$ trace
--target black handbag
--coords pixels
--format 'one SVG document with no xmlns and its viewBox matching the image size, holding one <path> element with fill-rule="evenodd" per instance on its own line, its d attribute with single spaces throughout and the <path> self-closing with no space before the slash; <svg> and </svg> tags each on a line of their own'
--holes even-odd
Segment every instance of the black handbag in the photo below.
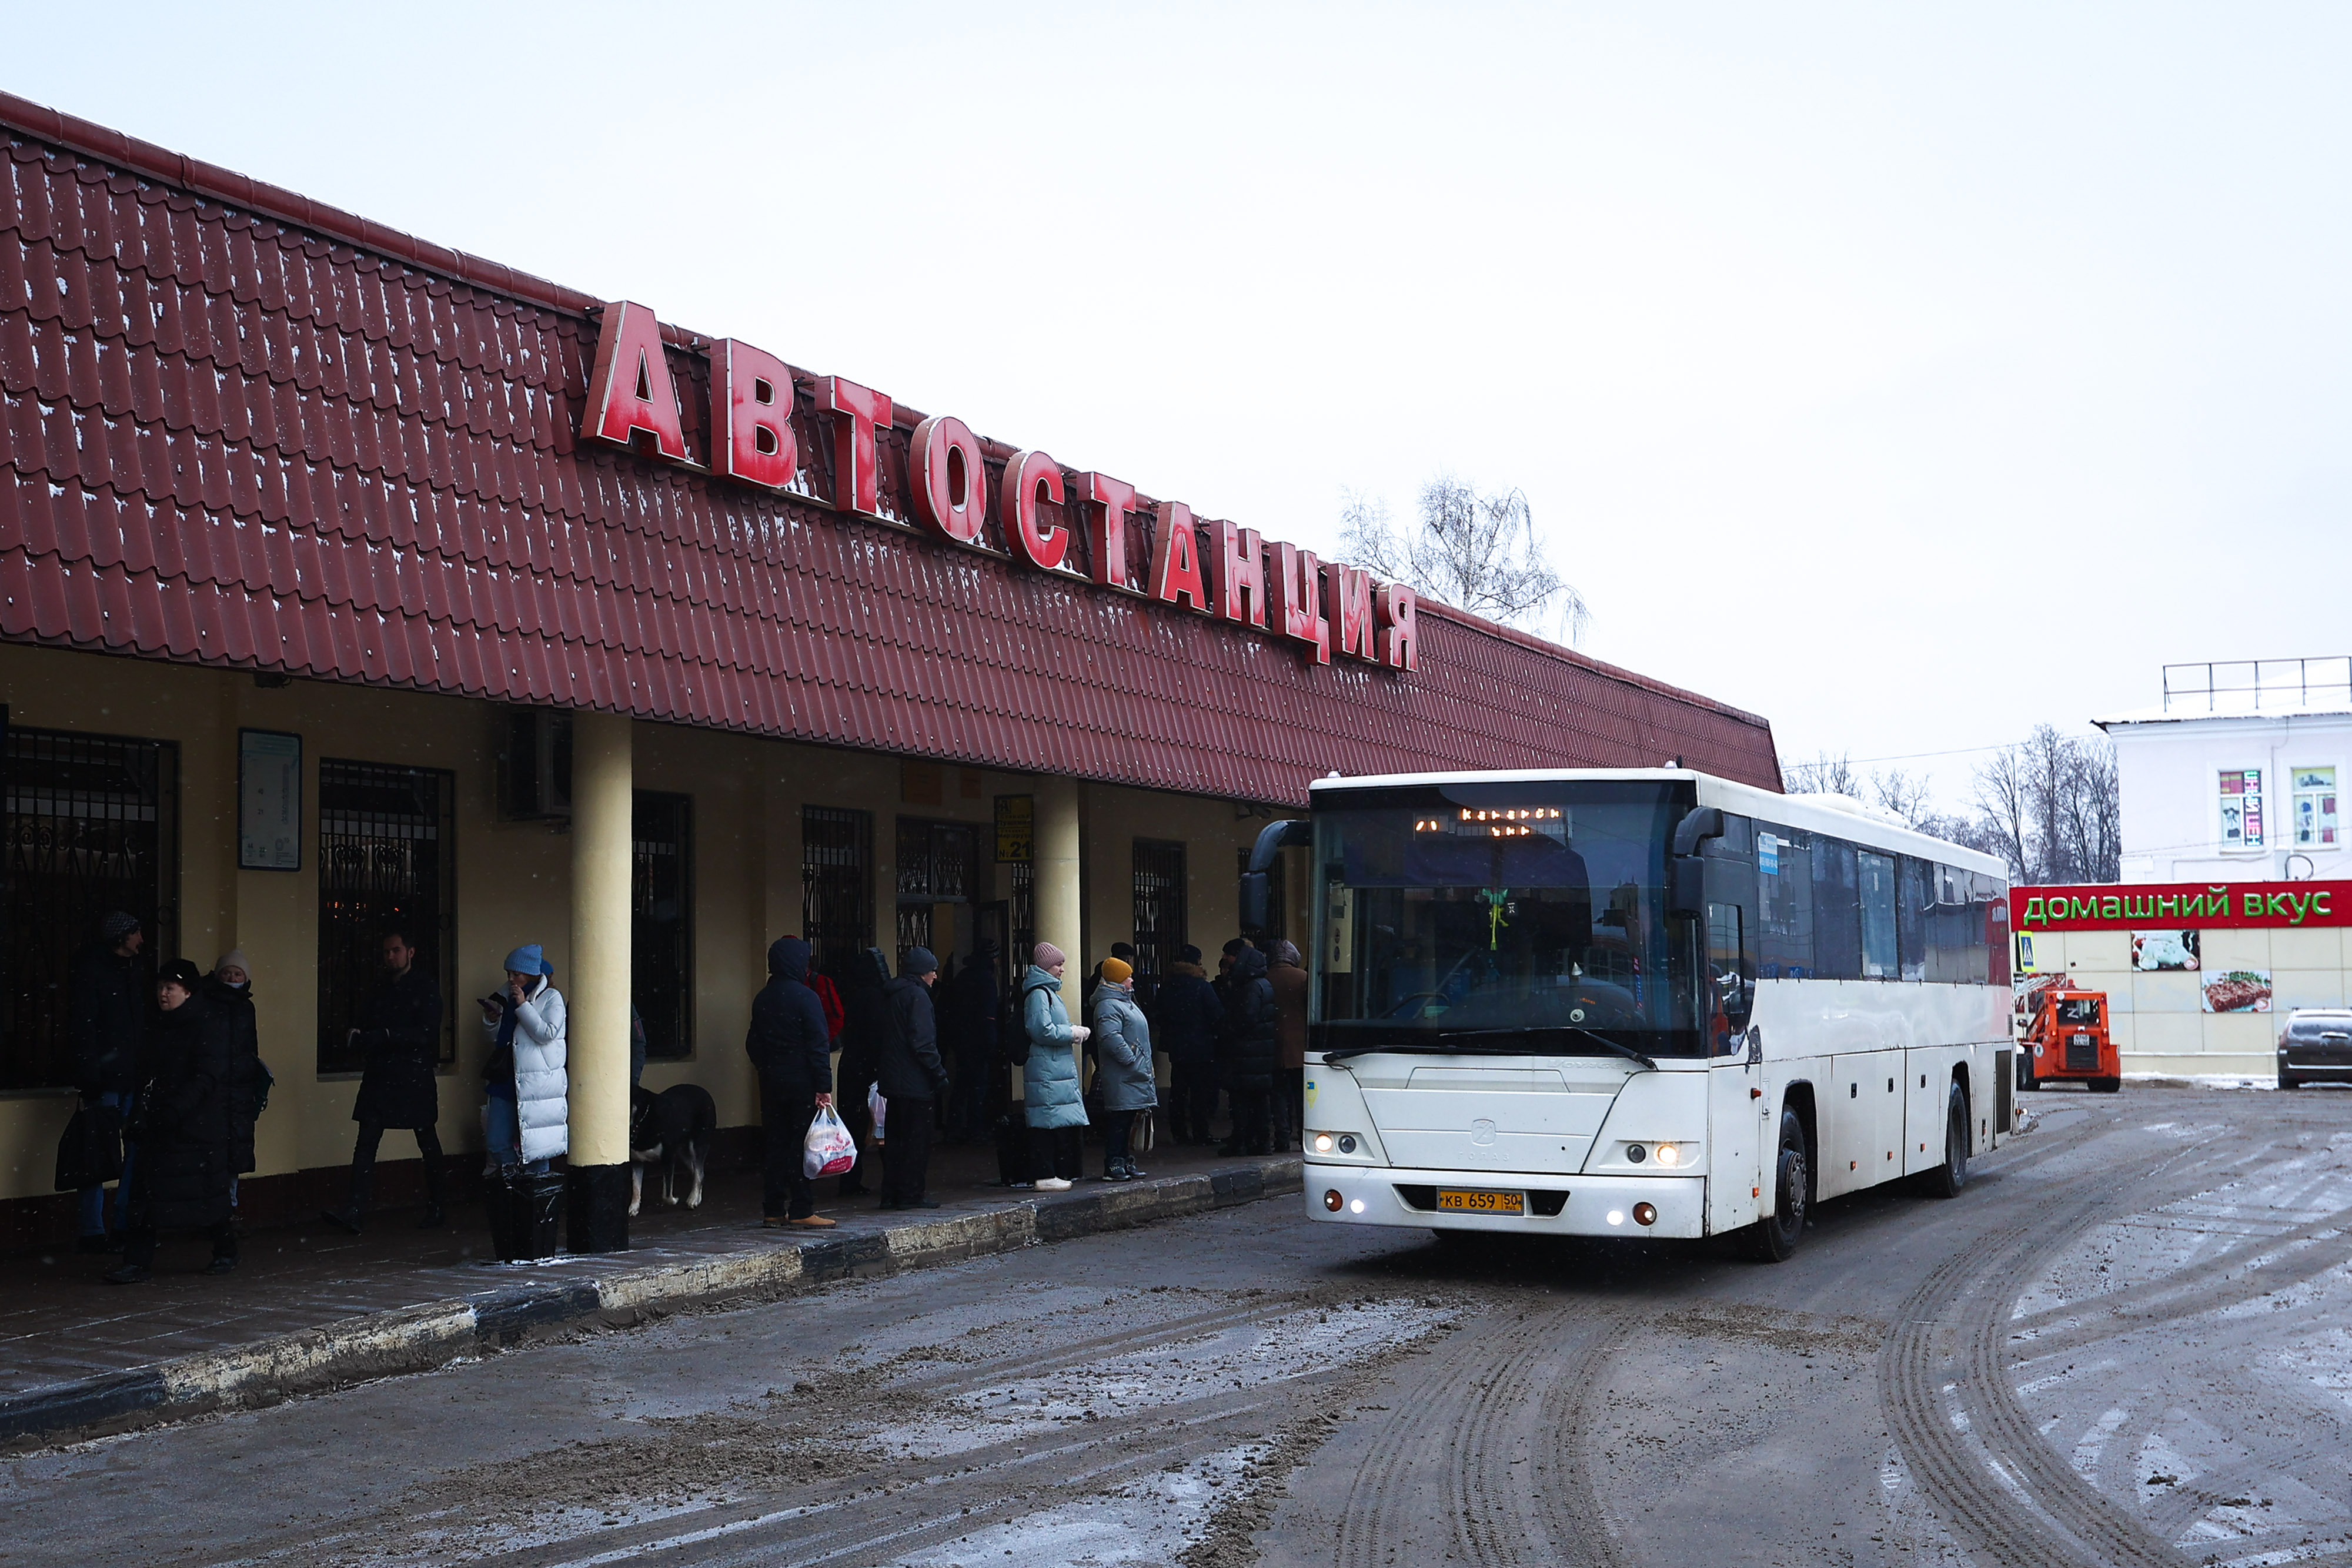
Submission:
<svg viewBox="0 0 2352 1568">
<path fill-rule="evenodd" d="M 79 1107 L 69 1121 L 59 1143 L 55 1177 L 55 1191 L 77 1191 L 119 1180 L 122 1173 L 122 1117 L 119 1107 L 101 1103 Z"/>
</svg>

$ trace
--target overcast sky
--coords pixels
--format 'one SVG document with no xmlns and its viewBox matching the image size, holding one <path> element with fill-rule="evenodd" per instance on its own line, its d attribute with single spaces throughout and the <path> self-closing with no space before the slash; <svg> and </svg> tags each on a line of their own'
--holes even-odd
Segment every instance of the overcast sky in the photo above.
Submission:
<svg viewBox="0 0 2352 1568">
<path fill-rule="evenodd" d="M 384 222 L 878 388 L 912 405 L 1306 545 L 1335 543 L 1342 489 L 1381 494 L 1402 513 L 1434 471 L 1528 494 L 1555 561 L 1593 606 L 1585 651 L 1766 715 L 1785 756 L 1948 753 L 2156 701 L 2163 663 L 2352 652 L 2352 529 L 2346 526 L 2352 11 L 2337 5 L 1174 6 L 236 6 L 7 7 L 0 87 Z M 1976 756 L 1915 760 L 1957 804 Z"/>
</svg>

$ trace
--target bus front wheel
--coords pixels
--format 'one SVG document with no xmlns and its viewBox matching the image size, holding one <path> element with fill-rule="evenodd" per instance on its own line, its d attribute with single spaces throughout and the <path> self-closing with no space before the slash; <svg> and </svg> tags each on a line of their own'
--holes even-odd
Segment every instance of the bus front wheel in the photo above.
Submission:
<svg viewBox="0 0 2352 1568">
<path fill-rule="evenodd" d="M 1747 1229 L 1745 1251 L 1751 1257 L 1774 1263 L 1789 1258 L 1801 1242 L 1808 1214 L 1810 1186 L 1809 1151 L 1802 1122 L 1793 1110 L 1783 1109 L 1774 1171 L 1775 1195 L 1773 1209 Z"/>
</svg>

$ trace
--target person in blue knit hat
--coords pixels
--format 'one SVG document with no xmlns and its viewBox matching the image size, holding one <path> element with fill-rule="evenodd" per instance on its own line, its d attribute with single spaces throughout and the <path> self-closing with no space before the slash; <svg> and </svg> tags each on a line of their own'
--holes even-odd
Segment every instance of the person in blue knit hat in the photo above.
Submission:
<svg viewBox="0 0 2352 1568">
<path fill-rule="evenodd" d="M 506 983 L 503 992 L 482 999 L 483 1023 L 494 1048 L 483 1072 L 487 1092 L 486 1135 L 490 1160 L 503 1170 L 520 1166 L 543 1173 L 553 1157 L 567 1152 L 568 1101 L 566 1011 L 564 999 L 551 984 L 552 970 L 537 944 L 511 950 L 505 959 Z"/>
</svg>

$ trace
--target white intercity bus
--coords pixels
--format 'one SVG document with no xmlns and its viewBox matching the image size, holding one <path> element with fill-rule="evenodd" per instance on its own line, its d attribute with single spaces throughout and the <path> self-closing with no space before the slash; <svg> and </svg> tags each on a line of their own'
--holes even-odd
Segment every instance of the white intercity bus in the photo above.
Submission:
<svg viewBox="0 0 2352 1568">
<path fill-rule="evenodd" d="M 2010 954 L 2004 869 L 1995 859 L 1911 831 L 1843 797 L 1777 794 L 1683 768 L 1441 774 L 1322 779 L 1312 788 L 1309 818 L 1267 828 L 1244 880 L 1244 921 L 1263 909 L 1282 848 L 1307 847 L 1313 914 L 1304 1131 L 1307 1211 L 1324 1222 L 1543 1236 L 1718 1238 L 1769 1260 L 1789 1256 L 1818 1201 L 1903 1178 L 1946 1197 L 1965 1182 L 1970 1155 L 1996 1146 L 2011 1129 Z"/>
</svg>

